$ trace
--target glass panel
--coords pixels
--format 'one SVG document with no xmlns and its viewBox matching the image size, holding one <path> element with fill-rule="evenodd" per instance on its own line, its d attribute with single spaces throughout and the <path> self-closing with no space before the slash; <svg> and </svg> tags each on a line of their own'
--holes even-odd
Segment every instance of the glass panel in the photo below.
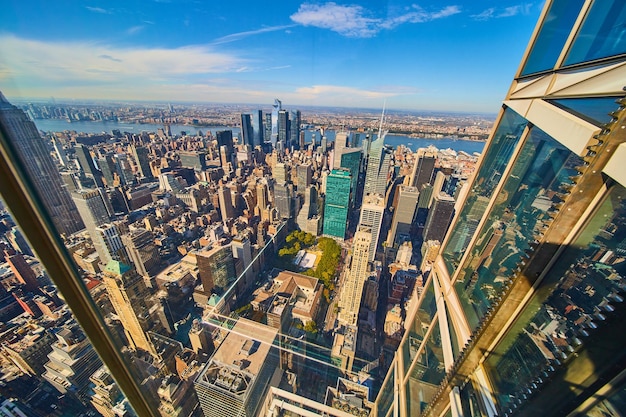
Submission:
<svg viewBox="0 0 626 417">
<path fill-rule="evenodd" d="M 522 76 L 553 69 L 574 24 L 584 0 L 555 0 L 547 13 L 521 73 Z"/>
<path fill-rule="evenodd" d="M 480 394 L 474 388 L 473 384 L 469 381 L 460 391 L 460 395 L 462 411 L 461 415 L 466 416 L 477 416 L 475 417 L 486 415 L 481 412 L 480 402 L 479 398 Z"/>
<path fill-rule="evenodd" d="M 408 335 L 404 339 L 402 347 L 404 362 L 404 371 L 408 370 L 420 347 L 435 315 L 437 311 L 432 279 L 429 279 L 419 302 L 419 306 L 414 318 L 407 330 Z"/>
<path fill-rule="evenodd" d="M 446 314 L 448 325 L 448 330 L 450 334 L 451 344 L 453 356 L 455 360 L 458 356 L 460 351 L 459 344 L 456 332 L 452 321 L 449 312 L 449 308 L 446 302 Z"/>
<path fill-rule="evenodd" d="M 414 416 L 420 416 L 438 389 L 440 383 L 443 379 L 445 375 L 445 368 L 439 326 L 436 320 L 432 332 L 427 340 L 425 347 L 417 358 L 408 378 L 407 395 L 407 415 Z"/>
<path fill-rule="evenodd" d="M 622 0 L 595 0 L 581 27 L 565 60 L 564 65 L 571 65 L 626 53 L 626 3 Z"/>
<path fill-rule="evenodd" d="M 394 385 L 396 376 L 395 373 L 395 360 L 394 360 L 387 375 L 386 379 L 381 389 L 377 399 L 377 416 L 386 416 L 391 409 L 394 403 Z"/>
<path fill-rule="evenodd" d="M 626 380 L 623 379 L 613 386 L 613 392 L 607 396 L 601 397 L 603 399 L 591 408 L 584 414 L 589 417 L 622 417 L 626 408 Z"/>
<path fill-rule="evenodd" d="M 545 377 L 544 372 L 550 364 L 562 359 L 567 353 L 583 343 L 591 328 L 601 327 L 613 309 L 612 304 L 622 301 L 621 293 L 626 284 L 625 273 L 626 264 L 623 257 L 626 244 L 626 189 L 621 186 L 615 186 L 575 242 L 567 247 L 547 276 L 516 323 L 485 362 L 501 407 L 507 407 L 516 393 L 526 385 Z M 592 353 L 579 354 L 579 360 L 586 356 L 587 364 L 577 368 L 576 374 L 569 375 L 563 382 L 568 385 L 558 392 L 576 394 L 576 390 L 584 389 L 578 381 L 584 381 L 597 370 Z M 608 350 L 623 349 L 610 334 L 596 354 L 606 356 Z"/>
<path fill-rule="evenodd" d="M 551 219 L 550 215 L 556 194 L 563 183 L 570 182 L 569 177 L 577 173 L 574 168 L 582 164 L 582 159 L 573 153 L 539 129 L 535 127 L 531 131 L 485 223 L 468 258 L 459 273 L 455 286 L 460 301 L 471 327 L 476 327 L 502 288 L 513 274 L 515 269 L 529 248 L 533 238 L 547 220 Z"/>
<path fill-rule="evenodd" d="M 61 409 L 70 415 L 116 408 L 120 410 L 129 409 L 129 405 L 64 301 L 50 277 L 34 253 L 24 235 L 0 200 L 0 323 L 2 327 L 2 353 L 6 359 L 0 367 L 1 374 L 0 395 L 11 400 L 1 406 L 19 410 L 29 415 L 47 415 Z"/>
<path fill-rule="evenodd" d="M 620 107 L 616 103 L 617 97 L 599 97 L 595 98 L 575 98 L 548 100 L 551 103 L 585 120 L 598 126 L 601 126 L 610 122 L 613 118 L 608 114 L 616 110 Z"/>
<path fill-rule="evenodd" d="M 452 230 L 451 235 L 443 252 L 443 257 L 451 277 L 454 274 L 465 251 L 485 211 L 489 201 L 510 160 L 512 154 L 520 138 L 527 123 L 525 119 L 510 109 L 506 108 L 485 155 L 478 172 L 471 191 Z"/>
</svg>

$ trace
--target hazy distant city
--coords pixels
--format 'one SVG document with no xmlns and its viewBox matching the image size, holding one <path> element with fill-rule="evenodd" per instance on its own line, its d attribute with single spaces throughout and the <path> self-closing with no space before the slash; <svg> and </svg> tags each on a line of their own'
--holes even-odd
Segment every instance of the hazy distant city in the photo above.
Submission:
<svg viewBox="0 0 626 417">
<path fill-rule="evenodd" d="M 261 107 L 250 105 L 218 104 L 114 103 L 91 102 L 87 104 L 73 103 L 69 105 L 49 99 L 47 103 L 38 102 L 18 104 L 34 120 L 43 120 L 50 119 L 71 122 L 89 121 L 126 123 L 131 124 L 169 124 L 186 125 L 194 127 L 240 127 L 240 114 L 255 110 Z M 496 115 L 464 113 L 424 112 L 393 110 L 386 110 L 385 127 L 390 133 L 406 134 L 415 137 L 439 138 L 444 137 L 471 140 L 486 140 Z M 357 130 L 378 129 L 383 102 L 380 109 L 351 109 L 339 107 L 318 108 L 300 108 L 303 115 L 302 122 L 305 128 L 339 130 L 344 129 Z M 66 130 L 76 130 L 69 123 Z"/>
</svg>

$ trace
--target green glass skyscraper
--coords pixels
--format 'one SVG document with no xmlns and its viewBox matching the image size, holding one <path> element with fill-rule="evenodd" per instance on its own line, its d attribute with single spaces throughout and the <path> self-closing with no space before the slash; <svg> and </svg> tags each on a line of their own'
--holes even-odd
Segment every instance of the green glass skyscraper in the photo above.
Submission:
<svg viewBox="0 0 626 417">
<path fill-rule="evenodd" d="M 344 239 L 347 226 L 348 211 L 350 199 L 350 192 L 352 177 L 348 169 L 331 170 L 327 178 L 323 228 L 323 234 L 329 236 Z"/>
</svg>

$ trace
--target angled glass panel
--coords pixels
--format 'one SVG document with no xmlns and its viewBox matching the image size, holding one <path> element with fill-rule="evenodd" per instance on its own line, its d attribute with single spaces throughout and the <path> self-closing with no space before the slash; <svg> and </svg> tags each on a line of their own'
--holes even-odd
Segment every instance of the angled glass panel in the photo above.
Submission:
<svg viewBox="0 0 626 417">
<path fill-rule="evenodd" d="M 591 416 L 606 416 L 610 417 L 617 416 L 621 416 L 620 410 L 626 410 L 626 379 L 622 378 L 616 382 L 611 380 L 612 391 L 609 395 L 599 396 L 600 401 L 586 411 L 586 415 Z"/>
<path fill-rule="evenodd" d="M 616 102 L 617 97 L 595 97 L 591 98 L 575 98 L 548 100 L 547 101 L 585 120 L 598 126 L 601 126 L 610 122 L 612 118 L 609 113 L 616 110 L 618 106 Z"/>
<path fill-rule="evenodd" d="M 574 23 L 585 0 L 555 0 L 551 5 L 549 10 L 544 20 L 520 75 L 524 76 L 553 69 L 567 39 L 572 29 Z"/>
<path fill-rule="evenodd" d="M 451 344 L 453 356 L 453 358 L 457 358 L 460 352 L 460 348 L 459 346 L 457 334 L 454 327 L 449 311 L 449 308 L 446 302 L 446 315 L 448 324 L 447 329 L 450 335 Z"/>
<path fill-rule="evenodd" d="M 618 304 L 623 300 L 623 289 L 626 285 L 626 264 L 624 260 L 626 236 L 626 189 L 622 186 L 615 186 L 588 222 L 577 239 L 567 247 L 536 291 L 533 297 L 516 322 L 485 362 L 499 404 L 502 409 L 507 409 L 514 400 L 524 395 L 521 391 L 530 386 L 540 386 L 560 364 L 566 361 L 569 371 L 566 379 L 552 379 L 551 386 L 560 388 L 550 391 L 562 397 L 554 398 L 555 403 L 563 404 L 577 396 L 595 380 L 594 374 L 604 368 L 612 350 L 618 356 L 624 350 L 618 335 L 598 332 L 608 323 L 615 325 L 615 320 L 623 320 L 623 311 Z M 580 350 L 589 343 L 599 343 L 600 348 Z M 568 355 L 575 351 L 577 364 L 573 364 Z"/>
<path fill-rule="evenodd" d="M 458 219 L 451 232 L 451 236 L 442 252 L 450 277 L 454 274 L 469 243 L 476 230 L 496 187 L 504 172 L 527 123 L 525 119 L 507 107 L 491 141 L 487 146 L 484 157 L 468 197 L 462 209 Z"/>
<path fill-rule="evenodd" d="M 445 370 L 439 325 L 435 319 L 434 328 L 427 340 L 424 348 L 416 358 L 413 368 L 411 369 L 406 388 L 407 398 L 407 415 L 414 416 L 420 416 L 437 391 L 441 382 L 445 375 Z"/>
<path fill-rule="evenodd" d="M 379 393 L 376 403 L 377 416 L 386 416 L 392 408 L 394 404 L 394 398 L 395 370 L 395 363 L 392 364 L 388 373 L 385 381 Z"/>
<path fill-rule="evenodd" d="M 454 286 L 471 328 L 475 328 L 498 296 L 502 288 L 514 273 L 519 263 L 523 261 L 534 236 L 538 234 L 545 222 L 551 220 L 552 205 L 557 201 L 555 195 L 563 184 L 572 181 L 568 178 L 577 173 L 574 168 L 582 164 L 581 158 L 569 150 L 535 126 L 531 131 L 489 214 L 486 222 L 480 231 L 474 245 L 469 250 L 470 254 L 459 273 Z"/>
<path fill-rule="evenodd" d="M 622 0 L 595 0 L 581 27 L 565 60 L 564 65 L 576 64 L 626 53 L 626 3 Z"/>
<path fill-rule="evenodd" d="M 404 338 L 401 348 L 403 352 L 404 364 L 404 370 L 408 370 L 412 362 L 415 358 L 420 347 L 424 340 L 425 336 L 436 313 L 437 309 L 433 287 L 432 280 L 429 280 L 425 290 L 419 301 L 420 305 L 410 326 L 407 328 L 408 336 Z"/>
</svg>

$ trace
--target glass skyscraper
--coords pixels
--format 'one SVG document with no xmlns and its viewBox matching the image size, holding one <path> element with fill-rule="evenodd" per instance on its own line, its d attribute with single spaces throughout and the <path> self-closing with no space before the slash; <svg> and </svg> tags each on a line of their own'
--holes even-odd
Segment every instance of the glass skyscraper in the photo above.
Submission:
<svg viewBox="0 0 626 417">
<path fill-rule="evenodd" d="M 327 178 L 325 203 L 324 210 L 323 233 L 325 235 L 344 239 L 346 234 L 349 204 L 350 198 L 351 174 L 346 168 L 339 170 L 332 170 Z"/>
</svg>

